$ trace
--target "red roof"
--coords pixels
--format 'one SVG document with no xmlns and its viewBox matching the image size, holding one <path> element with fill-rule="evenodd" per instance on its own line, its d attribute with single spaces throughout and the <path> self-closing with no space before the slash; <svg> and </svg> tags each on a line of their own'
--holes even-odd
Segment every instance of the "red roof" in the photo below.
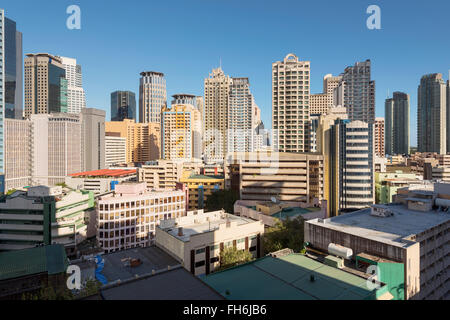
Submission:
<svg viewBox="0 0 450 320">
<path fill-rule="evenodd" d="M 102 169 L 104 170 L 100 170 L 85 172 L 72 174 L 68 176 L 75 177 L 119 177 L 128 176 L 136 173 L 138 171 L 135 169 L 119 169 L 115 170 L 111 169 Z"/>
</svg>

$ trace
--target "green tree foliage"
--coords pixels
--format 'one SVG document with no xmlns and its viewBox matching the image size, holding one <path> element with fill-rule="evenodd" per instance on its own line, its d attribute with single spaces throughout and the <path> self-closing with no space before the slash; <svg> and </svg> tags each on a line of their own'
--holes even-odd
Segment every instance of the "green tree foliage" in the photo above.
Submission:
<svg viewBox="0 0 450 320">
<path fill-rule="evenodd" d="M 264 250 L 265 254 L 278 251 L 287 248 L 294 250 L 294 252 L 302 252 L 304 243 L 304 219 L 300 217 L 292 220 L 285 219 L 279 222 L 276 226 L 272 228 L 268 228 L 265 232 L 263 239 Z"/>
<path fill-rule="evenodd" d="M 101 287 L 101 283 L 96 280 L 88 280 L 79 292 L 73 292 L 69 290 L 66 286 L 60 286 L 56 288 L 50 285 L 44 285 L 38 292 L 30 293 L 26 293 L 22 295 L 22 300 L 71 300 L 80 299 L 94 295 L 99 293 Z"/>
<path fill-rule="evenodd" d="M 220 267 L 216 270 L 219 271 L 224 270 L 244 263 L 249 262 L 253 260 L 253 256 L 252 255 L 249 251 L 245 250 L 239 250 L 237 249 L 232 246 L 226 248 L 220 252 Z"/>
<path fill-rule="evenodd" d="M 234 203 L 239 200 L 239 193 L 232 190 L 219 190 L 214 192 L 210 195 L 207 198 L 205 206 L 205 211 L 209 212 L 211 211 L 215 211 L 224 209 L 227 213 L 234 213 Z"/>
</svg>

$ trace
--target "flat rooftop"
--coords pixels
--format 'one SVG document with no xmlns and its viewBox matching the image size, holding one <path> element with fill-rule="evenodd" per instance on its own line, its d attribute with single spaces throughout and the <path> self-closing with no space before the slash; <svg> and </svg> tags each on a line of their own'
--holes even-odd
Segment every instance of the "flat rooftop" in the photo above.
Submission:
<svg viewBox="0 0 450 320">
<path fill-rule="evenodd" d="M 316 219 L 307 221 L 307 223 L 315 225 L 324 226 L 331 229 L 366 238 L 376 241 L 402 247 L 408 247 L 409 243 L 402 243 L 401 239 L 408 236 L 419 234 L 427 230 L 450 220 L 450 213 L 438 212 L 439 211 L 420 212 L 407 209 L 404 205 L 377 205 L 380 207 L 388 209 L 392 211 L 395 215 L 388 217 L 377 217 L 371 215 L 371 208 L 365 209 L 324 220 L 324 222 L 320 222 Z"/>
<path fill-rule="evenodd" d="M 101 290 L 101 295 L 104 300 L 223 300 L 223 297 L 206 284 L 183 268 L 178 266 L 178 268 L 167 271 L 139 280 L 134 281 L 114 287 Z"/>
<path fill-rule="evenodd" d="M 104 270 L 101 272 L 106 278 L 109 284 L 118 280 L 124 281 L 133 278 L 137 275 L 141 276 L 144 275 L 151 274 L 153 270 L 157 271 L 178 265 L 180 263 L 159 248 L 152 246 L 153 247 L 141 248 L 136 248 L 103 255 L 104 263 Z M 133 267 L 126 266 L 125 260 L 129 258 L 134 259 L 139 259 L 143 262 L 140 266 L 132 268 Z"/>
<path fill-rule="evenodd" d="M 135 175 L 138 171 L 135 169 L 101 169 L 103 170 L 99 170 L 84 172 L 71 174 L 68 176 L 75 178 L 105 178 L 112 177 L 116 178 L 121 177 L 126 177 L 131 175 Z"/>
<path fill-rule="evenodd" d="M 259 260 L 220 272 L 201 277 L 202 280 L 226 298 L 232 300 L 358 300 L 375 298 L 375 291 L 368 289 L 366 279 L 339 269 L 326 265 L 300 254 L 292 254 L 278 258 L 267 256 Z M 315 278 L 311 282 L 311 276 Z"/>
<path fill-rule="evenodd" d="M 212 232 L 218 229 L 221 224 L 225 224 L 229 221 L 230 222 L 237 222 L 238 226 L 250 223 L 258 222 L 248 218 L 236 216 L 227 213 L 225 218 L 215 219 L 211 221 L 207 222 L 197 223 L 184 224 L 180 223 L 176 226 L 162 229 L 167 232 L 171 235 L 180 240 L 185 242 L 190 240 L 191 235 L 201 234 L 203 233 Z M 183 228 L 183 235 L 181 236 L 178 235 L 178 230 L 179 226 Z"/>
</svg>

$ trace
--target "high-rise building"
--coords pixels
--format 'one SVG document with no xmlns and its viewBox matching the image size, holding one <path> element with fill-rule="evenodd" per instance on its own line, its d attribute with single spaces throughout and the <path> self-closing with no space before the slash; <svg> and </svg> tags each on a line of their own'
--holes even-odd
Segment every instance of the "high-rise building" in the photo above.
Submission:
<svg viewBox="0 0 450 320">
<path fill-rule="evenodd" d="M 293 54 L 288 54 L 283 61 L 279 61 L 272 64 L 272 117 L 273 141 L 274 150 L 282 152 L 308 152 L 310 143 L 309 125 L 309 120 L 310 112 L 309 108 L 310 88 L 310 61 L 299 61 L 298 57 Z"/>
<path fill-rule="evenodd" d="M 394 92 L 393 98 L 386 99 L 385 106 L 385 151 L 387 155 L 410 154 L 410 98 L 408 94 L 400 92 Z"/>
<path fill-rule="evenodd" d="M 77 64 L 77 60 L 72 58 L 64 57 L 60 57 L 61 61 L 66 72 L 67 86 L 67 112 L 73 114 L 78 114 L 86 107 L 86 103 L 85 92 L 82 85 L 82 70 L 81 66 Z"/>
<path fill-rule="evenodd" d="M 417 113 L 418 117 L 418 152 L 436 152 L 440 154 L 446 154 L 447 148 L 447 141 L 448 128 L 446 125 L 447 119 L 446 90 L 446 86 L 441 74 L 430 74 L 422 77 L 418 90 L 418 109 Z"/>
<path fill-rule="evenodd" d="M 171 101 L 171 105 L 191 105 L 195 107 L 196 108 L 198 108 L 197 103 L 197 98 L 195 95 L 187 94 L 176 94 L 172 96 L 173 100 Z"/>
<path fill-rule="evenodd" d="M 167 106 L 166 81 L 163 73 L 150 71 L 141 73 L 139 95 L 139 123 L 156 123 L 160 124 L 161 114 L 161 109 Z"/>
<path fill-rule="evenodd" d="M 383 118 L 377 117 L 375 120 L 374 143 L 375 141 L 375 155 L 380 157 L 384 157 L 385 155 L 385 119 Z"/>
<path fill-rule="evenodd" d="M 250 84 L 248 78 L 232 78 L 229 95 L 228 114 L 228 123 L 227 152 L 252 152 L 254 148 L 254 138 L 256 125 L 255 120 L 259 117 L 260 119 L 260 111 L 254 102 L 254 98 L 250 91 Z"/>
<path fill-rule="evenodd" d="M 447 93 L 446 98 L 447 106 L 446 110 L 447 118 L 447 151 L 450 151 L 450 78 L 447 82 Z M 450 74 L 449 75 L 450 77 Z"/>
<path fill-rule="evenodd" d="M 342 75 L 341 74 L 342 79 L 339 86 L 343 88 L 336 88 L 337 91 L 341 90 L 341 94 L 336 94 L 339 98 L 337 102 L 347 109 L 350 121 L 358 120 L 370 123 L 375 123 L 375 81 L 371 79 L 371 60 L 367 60 L 363 62 L 356 62 L 355 66 L 351 66 L 347 67 Z"/>
<path fill-rule="evenodd" d="M 25 117 L 29 118 L 31 114 L 42 114 L 57 113 L 62 112 L 66 114 L 68 105 L 67 95 L 68 83 L 64 66 L 60 58 L 46 53 L 40 53 L 36 54 L 27 54 L 25 61 Z"/>
<path fill-rule="evenodd" d="M 310 99 L 310 114 L 324 114 L 328 113 L 329 109 L 336 105 L 334 102 L 334 91 L 338 86 L 343 77 L 339 76 L 332 76 L 331 74 L 327 74 L 323 80 L 323 93 L 315 94 L 311 94 Z"/>
<path fill-rule="evenodd" d="M 106 169 L 115 165 L 127 163 L 126 159 L 127 151 L 127 144 L 126 146 L 127 139 L 124 137 L 120 137 L 119 133 L 110 132 L 106 133 L 105 140 L 105 163 Z"/>
<path fill-rule="evenodd" d="M 12 119 L 22 119 L 23 115 L 23 72 L 22 33 L 16 30 L 16 22 L 5 17 L 4 11 L 0 9 L 0 27 L 4 35 L 2 40 L 3 46 L 3 55 L 1 65 L 3 62 L 4 84 L 4 117 Z"/>
<path fill-rule="evenodd" d="M 227 153 L 228 112 L 229 106 L 229 100 L 230 88 L 232 84 L 232 80 L 227 74 L 226 76 L 221 68 L 213 69 L 208 78 L 204 79 L 204 89 L 205 93 L 204 98 L 204 131 L 205 157 L 207 161 L 223 161 Z"/>
<path fill-rule="evenodd" d="M 160 159 L 161 135 L 160 123 L 135 123 L 134 120 L 126 119 L 119 122 L 105 122 L 105 132 L 108 133 L 114 132 L 127 139 L 127 155 L 126 159 L 127 163 L 143 163 L 149 161 Z"/>
<path fill-rule="evenodd" d="M 131 119 L 136 121 L 136 100 L 135 93 L 130 91 L 116 91 L 111 94 L 111 121 L 122 121 L 125 119 Z"/>
<path fill-rule="evenodd" d="M 106 112 L 102 110 L 91 108 L 84 108 L 81 110 L 82 132 L 82 148 L 81 146 L 83 164 L 82 171 L 90 171 L 105 169 L 105 120 Z"/>
<path fill-rule="evenodd" d="M 191 104 L 182 104 L 178 105 L 172 105 L 171 109 L 165 108 L 162 109 L 162 117 L 161 121 L 162 129 L 162 135 L 161 139 L 162 147 L 162 158 L 166 160 L 181 161 L 190 161 L 193 159 L 201 159 L 202 140 L 201 137 L 202 128 L 200 112 Z"/>
<path fill-rule="evenodd" d="M 0 193 L 3 193 L 5 191 L 5 187 L 4 183 L 5 175 L 4 138 L 4 132 L 5 106 L 5 54 L 3 46 L 0 46 L 0 125 L 2 126 L 0 132 L 0 179 L 2 180 L 0 183 Z M 2 45 L 4 42 L 4 31 L 5 27 L 3 22 L 5 18 L 4 15 L 4 10 L 0 9 L 0 38 Z"/>
<path fill-rule="evenodd" d="M 325 137 L 325 146 L 327 150 L 325 157 L 328 157 L 326 164 L 325 172 L 328 197 L 329 215 L 332 216 L 338 215 L 348 210 L 353 210 L 368 207 L 374 203 L 375 199 L 374 168 L 374 143 L 373 139 L 374 124 L 370 124 L 360 121 L 354 121 L 338 119 L 330 128 L 329 132 Z"/>
</svg>

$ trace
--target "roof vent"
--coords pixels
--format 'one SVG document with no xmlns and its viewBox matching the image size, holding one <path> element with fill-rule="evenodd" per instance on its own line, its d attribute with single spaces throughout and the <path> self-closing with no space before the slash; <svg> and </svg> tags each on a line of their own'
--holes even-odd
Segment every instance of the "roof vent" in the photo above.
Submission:
<svg viewBox="0 0 450 320">
<path fill-rule="evenodd" d="M 182 237 L 184 234 L 183 233 L 183 229 L 184 228 L 180 227 L 178 229 L 178 236 Z"/>
</svg>

